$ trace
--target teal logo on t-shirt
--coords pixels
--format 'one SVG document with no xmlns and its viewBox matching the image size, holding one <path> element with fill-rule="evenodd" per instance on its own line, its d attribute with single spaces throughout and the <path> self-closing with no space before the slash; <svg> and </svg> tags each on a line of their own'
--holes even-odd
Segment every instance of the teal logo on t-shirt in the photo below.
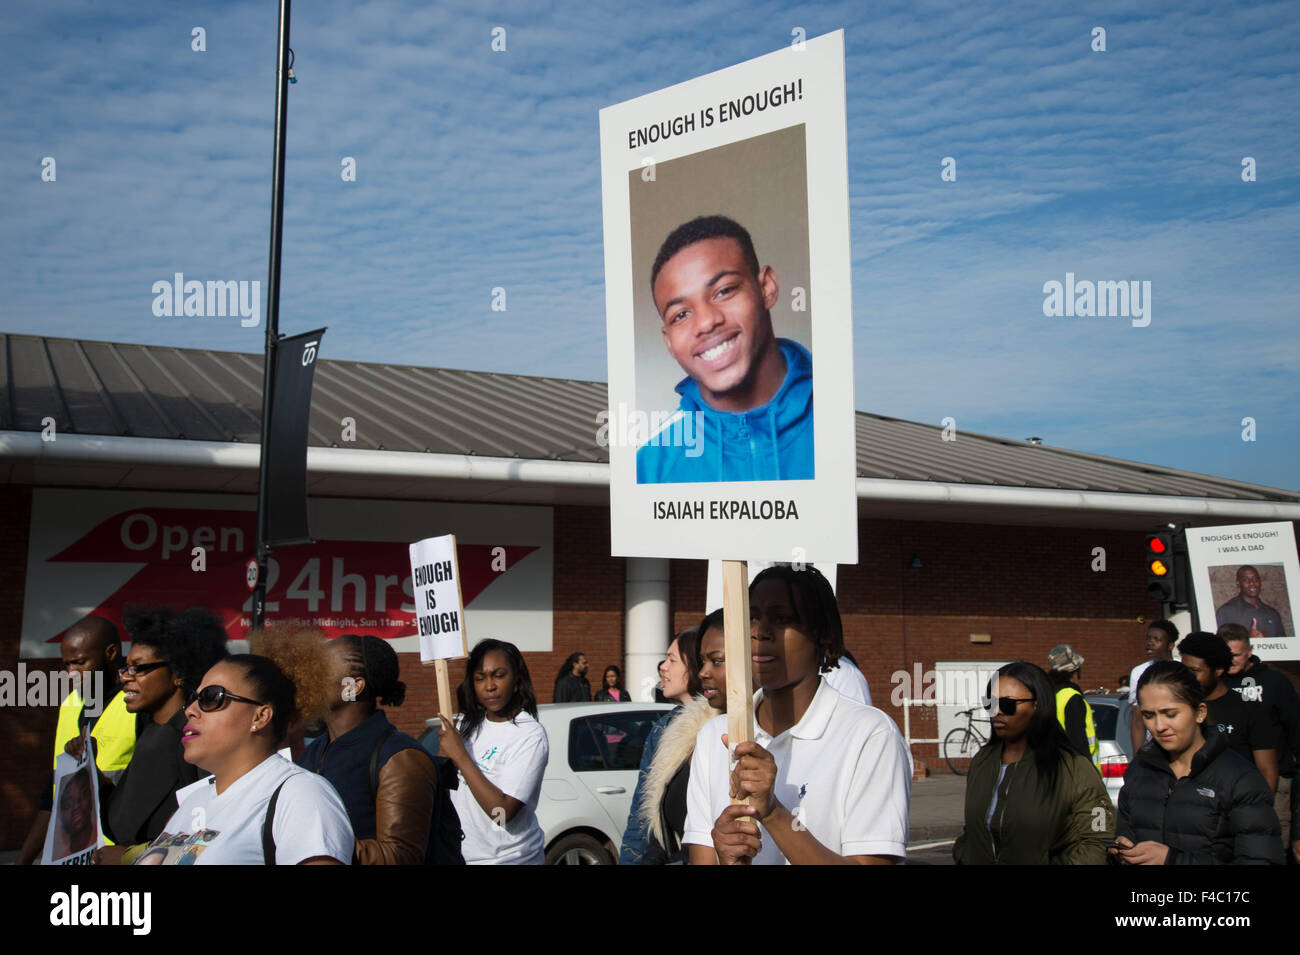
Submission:
<svg viewBox="0 0 1300 955">
<path fill-rule="evenodd" d="M 499 746 L 494 746 L 480 759 L 476 760 L 477 765 L 482 771 L 487 772 L 490 770 L 490 763 L 499 750 Z"/>
</svg>

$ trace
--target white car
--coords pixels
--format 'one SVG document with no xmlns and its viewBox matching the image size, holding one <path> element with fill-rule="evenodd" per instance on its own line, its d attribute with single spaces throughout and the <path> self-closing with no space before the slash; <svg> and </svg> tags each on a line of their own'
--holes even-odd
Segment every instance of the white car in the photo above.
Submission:
<svg viewBox="0 0 1300 955">
<path fill-rule="evenodd" d="M 538 718 L 548 735 L 549 756 L 536 813 L 546 841 L 547 865 L 615 865 L 638 777 L 643 746 L 650 729 L 673 705 L 652 703 L 565 703 L 539 705 Z M 426 749 L 436 754 L 437 734 L 431 727 L 420 738 Z"/>
<path fill-rule="evenodd" d="M 1108 793 L 1117 808 L 1119 792 L 1123 785 L 1123 776 L 1133 756 L 1129 727 L 1132 713 L 1127 694 L 1097 694 L 1087 693 L 1085 698 L 1092 710 L 1098 743 L 1100 770 Z"/>
</svg>

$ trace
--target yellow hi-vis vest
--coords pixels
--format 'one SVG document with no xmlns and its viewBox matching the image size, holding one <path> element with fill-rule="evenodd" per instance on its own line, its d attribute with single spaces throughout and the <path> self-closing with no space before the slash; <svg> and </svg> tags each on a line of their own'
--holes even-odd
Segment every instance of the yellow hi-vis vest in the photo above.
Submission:
<svg viewBox="0 0 1300 955">
<path fill-rule="evenodd" d="M 125 769 L 131 760 L 136 740 L 136 715 L 127 711 L 122 693 L 118 692 L 104 709 L 90 732 L 96 743 L 96 763 L 100 771 L 107 773 Z M 85 703 L 74 688 L 60 705 L 54 749 L 54 760 L 63 752 L 68 741 L 80 735 L 79 720 Z"/>
<path fill-rule="evenodd" d="M 1093 715 L 1091 708 L 1084 698 L 1083 703 L 1085 710 L 1085 731 L 1088 743 L 1090 759 L 1099 770 L 1099 752 Z M 1065 726 L 1065 709 L 1072 696 L 1077 695 L 1082 698 L 1082 694 L 1077 688 L 1067 685 L 1058 689 L 1056 693 L 1056 713 L 1058 721 L 1063 729 Z"/>
</svg>

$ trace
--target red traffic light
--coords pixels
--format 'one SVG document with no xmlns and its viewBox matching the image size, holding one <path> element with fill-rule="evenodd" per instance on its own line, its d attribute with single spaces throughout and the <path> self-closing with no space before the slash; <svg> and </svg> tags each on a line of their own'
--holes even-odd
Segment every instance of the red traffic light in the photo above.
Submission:
<svg viewBox="0 0 1300 955">
<path fill-rule="evenodd" d="M 1164 554 L 1168 548 L 1162 537 L 1156 536 L 1148 537 L 1147 546 L 1150 552 L 1157 554 Z"/>
</svg>

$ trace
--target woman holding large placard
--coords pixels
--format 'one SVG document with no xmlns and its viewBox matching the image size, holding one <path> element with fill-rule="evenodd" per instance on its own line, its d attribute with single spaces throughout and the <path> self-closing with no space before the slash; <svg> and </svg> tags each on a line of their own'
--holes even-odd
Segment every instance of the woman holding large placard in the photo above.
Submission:
<svg viewBox="0 0 1300 955">
<path fill-rule="evenodd" d="M 890 864 L 905 856 L 911 771 L 907 750 L 897 726 L 883 712 L 840 696 L 820 676 L 836 666 L 843 649 L 843 631 L 835 596 L 827 580 L 813 568 L 799 570 L 776 564 L 757 575 L 750 587 L 751 644 L 755 683 L 755 740 L 735 746 L 736 767 L 730 770 L 725 717 L 713 718 L 698 734 L 692 759 L 685 835 L 692 864 L 780 863 L 805 864 L 833 863 Z M 729 805 L 732 796 L 750 799 L 748 804 Z"/>
<path fill-rule="evenodd" d="M 516 646 L 507 642 L 489 639 L 480 641 L 470 653 L 464 678 L 457 692 L 462 717 L 458 728 L 446 714 L 440 714 L 439 752 L 457 765 L 462 785 L 451 794 L 465 834 L 462 851 L 466 864 L 542 864 L 545 859 L 544 837 L 535 813 L 549 752 L 547 733 L 537 720 L 537 705 L 527 666 Z"/>
</svg>

